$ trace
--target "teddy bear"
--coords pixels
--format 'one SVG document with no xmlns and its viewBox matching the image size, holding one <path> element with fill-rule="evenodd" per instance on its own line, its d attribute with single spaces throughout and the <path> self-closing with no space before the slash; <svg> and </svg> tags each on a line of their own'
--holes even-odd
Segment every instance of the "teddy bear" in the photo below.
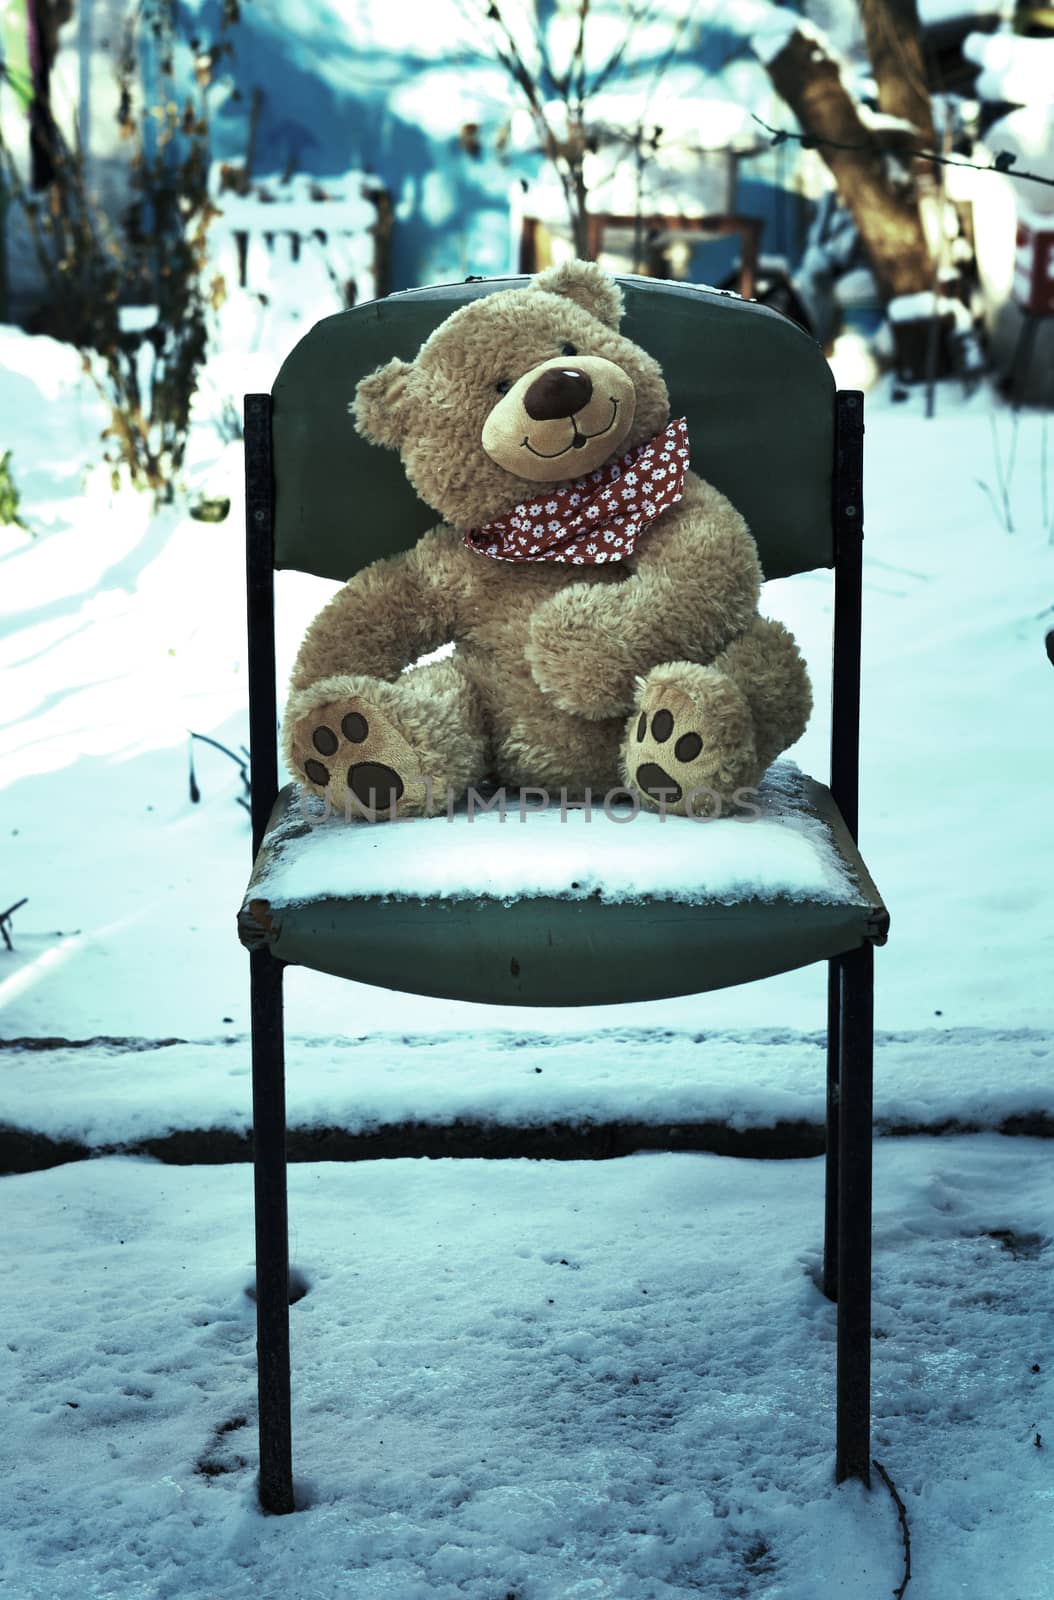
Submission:
<svg viewBox="0 0 1054 1600">
<path fill-rule="evenodd" d="M 691 469 L 685 419 L 674 417 L 659 363 L 619 331 L 624 302 L 618 283 L 595 263 L 575 261 L 545 269 L 524 287 L 492 292 L 457 309 L 429 336 L 413 361 L 393 359 L 357 383 L 353 424 L 370 442 L 397 451 L 412 486 L 440 520 L 409 550 L 366 566 L 340 589 L 310 625 L 297 656 L 283 726 L 283 751 L 289 771 L 339 813 L 376 819 L 421 816 L 487 782 L 575 799 L 626 788 L 639 806 L 676 815 L 711 816 L 758 783 L 768 764 L 803 733 L 812 703 L 806 670 L 790 632 L 757 612 L 762 574 L 751 531 L 728 499 Z"/>
</svg>

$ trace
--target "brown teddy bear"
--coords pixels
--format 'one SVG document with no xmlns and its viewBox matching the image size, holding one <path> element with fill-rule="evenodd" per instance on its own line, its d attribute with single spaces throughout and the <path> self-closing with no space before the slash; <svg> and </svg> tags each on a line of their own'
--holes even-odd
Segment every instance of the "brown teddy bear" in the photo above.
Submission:
<svg viewBox="0 0 1054 1600">
<path fill-rule="evenodd" d="M 284 723 L 284 755 L 290 771 L 340 811 L 384 817 L 421 814 L 487 780 L 581 798 L 625 785 L 649 807 L 710 816 L 739 789 L 755 785 L 768 764 L 803 732 L 811 704 L 808 676 L 786 628 L 757 614 L 761 574 L 755 543 L 743 519 L 723 495 L 689 470 L 684 420 L 670 421 L 668 392 L 656 360 L 618 332 L 623 303 L 618 285 L 593 263 L 574 262 L 543 271 L 526 287 L 487 295 L 457 310 L 428 338 L 412 364 L 395 358 L 357 384 L 355 426 L 373 442 L 397 450 L 416 493 L 443 519 L 410 550 L 362 569 L 337 593 L 308 629 L 295 665 Z M 451 656 L 405 670 L 451 640 Z"/>
</svg>

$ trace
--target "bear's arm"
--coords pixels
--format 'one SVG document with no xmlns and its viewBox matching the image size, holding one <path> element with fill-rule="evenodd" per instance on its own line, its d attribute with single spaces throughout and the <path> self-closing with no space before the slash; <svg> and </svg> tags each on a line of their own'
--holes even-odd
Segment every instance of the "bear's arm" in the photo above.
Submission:
<svg viewBox="0 0 1054 1600">
<path fill-rule="evenodd" d="M 664 641 L 664 660 L 686 651 L 700 662 L 713 658 L 749 625 L 757 610 L 763 576 L 755 542 L 743 517 L 721 492 L 690 472 L 685 479 L 682 502 L 643 537 L 633 561 L 634 579 L 627 587 L 641 650 L 658 637 Z"/>
<path fill-rule="evenodd" d="M 681 502 L 644 533 L 625 582 L 613 584 L 572 583 L 539 607 L 532 617 L 528 657 L 535 679 L 562 710 L 597 719 L 622 714 L 633 707 L 636 678 L 660 662 L 687 659 L 707 664 L 744 631 L 756 614 L 762 576 L 755 543 L 742 516 L 717 489 L 688 473 Z"/>
<path fill-rule="evenodd" d="M 457 636 L 459 592 L 464 582 L 460 537 L 443 525 L 425 534 L 411 550 L 377 561 L 360 571 L 337 592 L 310 625 L 301 644 L 293 670 L 290 690 L 295 693 L 321 680 L 349 674 L 361 674 L 394 681 L 409 664 Z"/>
</svg>

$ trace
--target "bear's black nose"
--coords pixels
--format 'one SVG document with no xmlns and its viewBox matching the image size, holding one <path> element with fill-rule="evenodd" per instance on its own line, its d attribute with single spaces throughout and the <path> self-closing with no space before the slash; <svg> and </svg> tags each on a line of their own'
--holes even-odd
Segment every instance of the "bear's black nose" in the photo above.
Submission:
<svg viewBox="0 0 1054 1600">
<path fill-rule="evenodd" d="M 565 367 L 545 371 L 530 386 L 524 398 L 524 406 L 527 413 L 534 420 L 547 420 L 571 417 L 589 403 L 593 391 L 591 381 L 585 373 L 575 368 Z"/>
</svg>

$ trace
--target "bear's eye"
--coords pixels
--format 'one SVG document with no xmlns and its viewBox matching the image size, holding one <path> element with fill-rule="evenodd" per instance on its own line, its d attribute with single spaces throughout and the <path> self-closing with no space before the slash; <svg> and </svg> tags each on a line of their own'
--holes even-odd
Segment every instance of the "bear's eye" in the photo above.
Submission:
<svg viewBox="0 0 1054 1600">
<path fill-rule="evenodd" d="M 503 395 L 509 392 L 512 386 L 510 380 L 503 379 L 496 382 L 494 386 L 497 392 Z"/>
<path fill-rule="evenodd" d="M 561 353 L 572 357 L 578 353 L 577 347 L 573 343 L 565 341 L 561 347 Z"/>
</svg>

